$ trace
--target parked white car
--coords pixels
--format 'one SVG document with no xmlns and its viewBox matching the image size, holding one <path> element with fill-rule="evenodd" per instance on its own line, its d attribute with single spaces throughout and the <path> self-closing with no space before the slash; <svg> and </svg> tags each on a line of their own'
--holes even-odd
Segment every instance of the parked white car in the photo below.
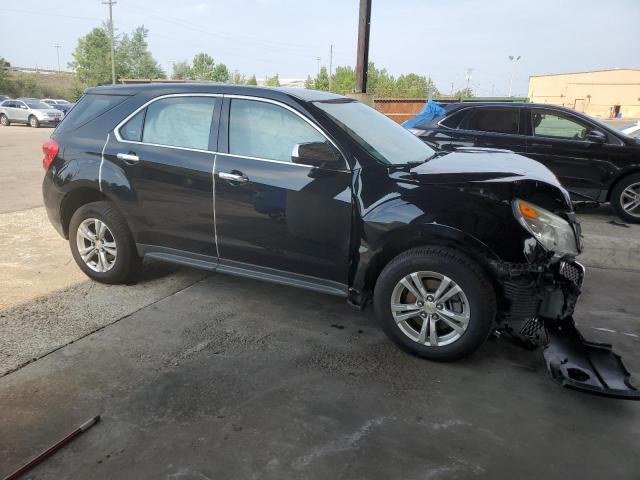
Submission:
<svg viewBox="0 0 640 480">
<path fill-rule="evenodd" d="M 0 103 L 0 125 L 7 126 L 13 123 L 25 123 L 36 129 L 42 125 L 57 125 L 63 118 L 65 114 L 61 111 L 53 108 L 39 100 L 23 100 L 6 100 Z"/>
</svg>

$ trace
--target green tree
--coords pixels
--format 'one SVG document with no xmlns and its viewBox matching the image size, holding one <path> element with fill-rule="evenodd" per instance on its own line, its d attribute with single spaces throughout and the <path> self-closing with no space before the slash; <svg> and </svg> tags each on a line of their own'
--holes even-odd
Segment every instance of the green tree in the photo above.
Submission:
<svg viewBox="0 0 640 480">
<path fill-rule="evenodd" d="M 212 78 L 213 81 L 218 82 L 225 83 L 229 81 L 230 77 L 229 71 L 226 65 L 222 63 L 218 63 L 213 69 Z"/>
<path fill-rule="evenodd" d="M 257 86 L 257 80 L 255 74 L 253 74 L 246 82 L 247 85 Z"/>
<path fill-rule="evenodd" d="M 193 60 L 191 68 L 191 79 L 205 81 L 212 81 L 214 78 L 214 73 L 215 63 L 213 58 L 207 54 L 203 52 L 196 54 Z"/>
<path fill-rule="evenodd" d="M 78 44 L 72 55 L 73 61 L 69 63 L 69 67 L 75 70 L 77 76 L 82 83 L 86 85 L 99 85 L 111 83 L 111 57 L 110 42 L 107 25 L 103 25 L 102 27 L 96 28 L 78 40 Z M 122 72 L 120 65 L 116 65 L 116 75 L 118 78 Z"/>
<path fill-rule="evenodd" d="M 464 89 L 456 91 L 454 95 L 455 98 L 471 98 L 475 96 L 474 91 L 470 88 L 464 88 Z"/>
<path fill-rule="evenodd" d="M 435 85 L 431 79 L 414 73 L 399 76 L 396 81 L 394 96 L 400 97 L 421 98 L 426 97 L 429 88 L 432 92 L 434 96 L 439 94 Z"/>
<path fill-rule="evenodd" d="M 271 77 L 267 77 L 265 80 L 265 85 L 267 86 L 276 87 L 280 87 L 279 76 L 277 73 L 275 76 Z"/>
<path fill-rule="evenodd" d="M 232 74 L 230 79 L 230 83 L 238 85 L 242 85 L 246 83 L 246 79 L 244 75 L 241 74 L 238 70 L 234 70 L 233 74 Z"/>
<path fill-rule="evenodd" d="M 370 62 L 368 68 L 368 81 L 367 90 L 376 96 L 381 97 L 389 97 L 393 96 L 396 90 L 394 77 L 389 74 L 386 69 L 378 70 L 373 62 Z"/>
<path fill-rule="evenodd" d="M 305 89 L 314 89 L 314 80 L 309 74 L 306 79 L 304 85 Z"/>
<path fill-rule="evenodd" d="M 148 34 L 148 30 L 143 26 L 138 26 L 131 35 L 124 34 L 118 45 L 116 56 L 124 74 L 130 78 L 149 78 L 153 79 L 166 77 L 165 73 L 158 63 L 148 50 L 148 45 L 146 41 Z"/>
<path fill-rule="evenodd" d="M 173 63 L 173 67 L 172 79 L 185 80 L 192 79 L 191 67 L 188 62 L 184 61 L 180 61 L 182 62 L 177 62 Z"/>
<path fill-rule="evenodd" d="M 7 63 L 3 57 L 0 57 L 0 92 L 4 94 L 12 90 L 13 86 L 10 78 L 9 77 L 9 72 L 7 68 Z"/>
<path fill-rule="evenodd" d="M 314 82 L 314 89 L 324 91 L 328 91 L 330 83 L 327 68 L 323 66 L 317 76 Z"/>
<path fill-rule="evenodd" d="M 349 66 L 343 67 L 337 67 L 335 72 L 332 76 L 331 81 L 331 90 L 336 93 L 344 94 L 353 92 L 355 89 L 355 70 Z"/>
</svg>

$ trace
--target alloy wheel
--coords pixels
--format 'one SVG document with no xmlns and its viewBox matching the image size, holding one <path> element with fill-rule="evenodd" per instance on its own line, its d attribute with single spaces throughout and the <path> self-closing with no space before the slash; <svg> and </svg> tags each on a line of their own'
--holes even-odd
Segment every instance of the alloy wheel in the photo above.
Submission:
<svg viewBox="0 0 640 480">
<path fill-rule="evenodd" d="M 640 182 L 634 183 L 626 187 L 621 194 L 620 200 L 620 204 L 625 212 L 631 216 L 640 218 Z"/>
<path fill-rule="evenodd" d="M 88 218 L 79 225 L 76 234 L 77 249 L 80 256 L 85 263 L 91 270 L 102 273 L 109 271 L 115 265 L 117 256 L 117 249 L 115 239 L 110 229 L 103 221 L 93 218 Z"/>
<path fill-rule="evenodd" d="M 462 289 L 450 278 L 437 272 L 425 271 L 418 271 L 405 276 L 395 286 L 391 296 L 391 311 L 398 328 L 406 335 L 414 341 L 425 346 L 439 347 L 451 344 L 460 339 L 467 328 L 470 317 L 470 307 L 468 299 Z"/>
</svg>

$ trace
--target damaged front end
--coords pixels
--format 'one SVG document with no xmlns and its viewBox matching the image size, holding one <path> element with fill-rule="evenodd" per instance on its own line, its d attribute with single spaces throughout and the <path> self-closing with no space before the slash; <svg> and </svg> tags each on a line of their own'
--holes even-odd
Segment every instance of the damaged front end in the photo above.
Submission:
<svg viewBox="0 0 640 480">
<path fill-rule="evenodd" d="M 631 384 L 630 376 L 619 355 L 613 352 L 612 345 L 587 341 L 578 330 L 573 319 L 574 309 L 580 294 L 585 274 L 584 266 L 574 260 L 561 260 L 545 264 L 531 265 L 524 271 L 502 266 L 503 287 L 508 306 L 502 313 L 501 331 L 507 333 L 519 343 L 526 346 L 542 346 L 546 366 L 553 380 L 566 387 L 594 394 L 617 398 L 640 400 L 640 392 Z"/>
</svg>

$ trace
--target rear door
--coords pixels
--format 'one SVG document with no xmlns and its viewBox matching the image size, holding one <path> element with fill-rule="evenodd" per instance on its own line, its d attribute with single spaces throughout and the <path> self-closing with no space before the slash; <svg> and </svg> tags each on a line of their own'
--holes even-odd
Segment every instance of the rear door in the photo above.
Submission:
<svg viewBox="0 0 640 480">
<path fill-rule="evenodd" d="M 101 169 L 102 178 L 107 179 L 117 175 L 124 176 L 130 188 L 114 188 L 113 193 L 127 210 L 127 215 L 136 233 L 136 240 L 144 250 L 167 254 L 186 255 L 205 261 L 214 261 L 216 254 L 213 215 L 213 192 L 212 175 L 215 155 L 221 99 L 218 95 L 182 94 L 157 98 L 124 121 L 109 138 L 103 154 L 105 164 Z M 102 188 L 110 188 L 109 182 L 105 181 Z"/>
<path fill-rule="evenodd" d="M 528 156 L 542 163 L 555 173 L 561 183 L 569 190 L 574 201 L 585 201 L 598 200 L 612 174 L 612 166 L 610 161 L 611 149 L 617 147 L 606 144 L 598 144 L 587 140 L 586 136 L 589 131 L 596 128 L 582 120 L 569 114 L 554 110 L 542 108 L 530 108 L 528 112 L 528 122 L 531 135 L 528 139 L 527 152 Z"/>
<path fill-rule="evenodd" d="M 214 167 L 216 235 L 221 268 L 251 275 L 275 275 L 281 279 L 286 278 L 299 285 L 323 285 L 323 290 L 345 293 L 349 264 L 349 247 L 351 228 L 351 173 L 339 151 L 312 121 L 296 110 L 279 102 L 249 97 L 226 96 L 221 123 L 219 151 Z M 295 157 L 303 145 L 323 145 L 323 151 L 333 152 L 334 158 L 327 158 L 326 166 L 306 164 Z"/>
<path fill-rule="evenodd" d="M 469 109 L 467 114 L 460 124 L 457 130 L 460 140 L 455 146 L 471 146 L 476 147 L 506 149 L 521 154 L 526 154 L 526 137 L 523 132 L 520 108 L 514 106 L 492 107 L 473 107 Z"/>
</svg>

